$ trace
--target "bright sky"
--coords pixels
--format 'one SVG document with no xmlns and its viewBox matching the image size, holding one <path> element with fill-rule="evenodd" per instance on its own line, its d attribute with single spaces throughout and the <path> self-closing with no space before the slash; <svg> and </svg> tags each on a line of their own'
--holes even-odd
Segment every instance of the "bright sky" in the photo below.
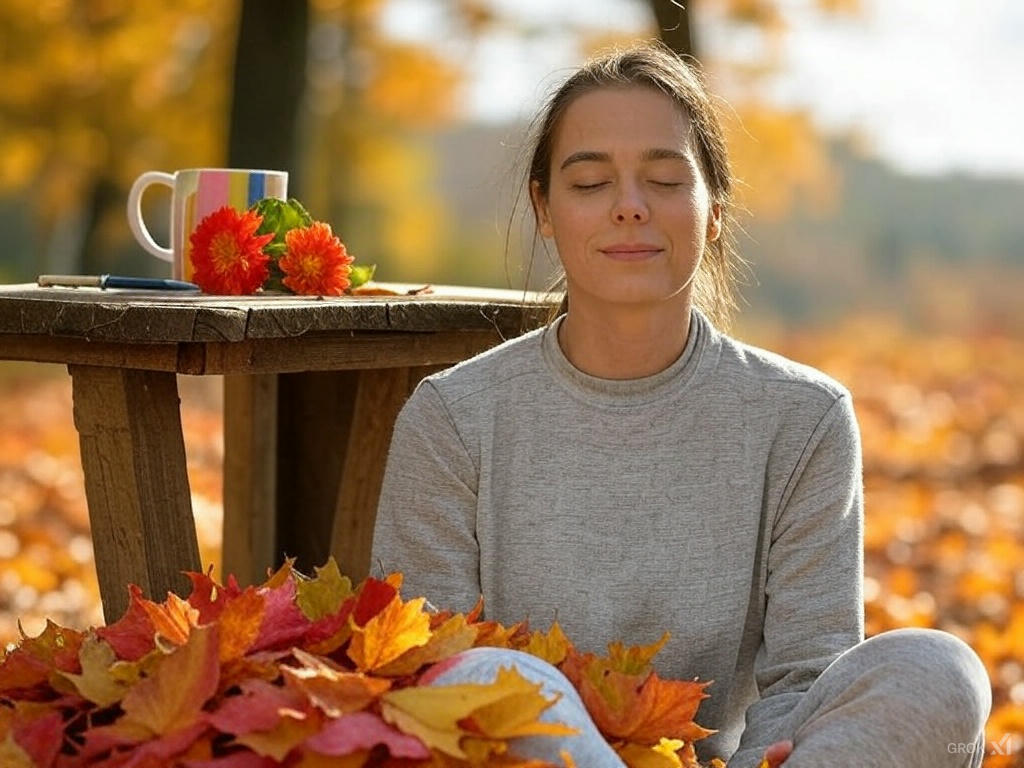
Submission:
<svg viewBox="0 0 1024 768">
<path fill-rule="evenodd" d="M 778 102 L 806 106 L 826 130 L 855 129 L 869 138 L 880 157 L 909 172 L 936 173 L 957 170 L 978 174 L 1024 176 L 1024 2 L 1007 0 L 861 0 L 866 9 L 857 19 L 837 21 L 815 12 L 813 0 L 778 0 L 790 25 L 786 62 L 771 91 Z M 573 40 L 553 30 L 568 22 L 600 29 L 643 30 L 649 19 L 644 0 L 490 0 L 495 5 L 544 31 L 527 41 L 510 33 L 492 35 L 471 48 L 456 48 L 456 55 L 473 62 L 478 75 L 466 92 L 469 114 L 482 119 L 499 120 L 530 116 L 550 87 L 578 62 Z M 440 17 L 439 0 L 393 0 L 386 24 L 393 35 L 420 39 L 427 30 L 436 37 Z M 709 47 L 737 42 L 702 28 L 705 42 Z"/>
</svg>

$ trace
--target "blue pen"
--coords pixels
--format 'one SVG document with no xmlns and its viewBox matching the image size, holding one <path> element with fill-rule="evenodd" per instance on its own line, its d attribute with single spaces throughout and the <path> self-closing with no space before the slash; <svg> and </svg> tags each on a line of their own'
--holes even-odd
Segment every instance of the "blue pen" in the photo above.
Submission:
<svg viewBox="0 0 1024 768">
<path fill-rule="evenodd" d="M 39 286 L 91 287 L 110 288 L 161 290 L 178 291 L 200 291 L 199 287 L 194 283 L 171 279 L 152 278 L 114 275 L 105 274 L 96 276 L 86 275 L 39 275 L 37 282 Z"/>
</svg>

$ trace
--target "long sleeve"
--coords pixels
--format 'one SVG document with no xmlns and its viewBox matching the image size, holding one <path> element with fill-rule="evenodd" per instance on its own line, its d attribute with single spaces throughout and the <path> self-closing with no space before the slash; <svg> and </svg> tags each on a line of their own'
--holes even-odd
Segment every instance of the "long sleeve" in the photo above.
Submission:
<svg viewBox="0 0 1024 768">
<path fill-rule="evenodd" d="M 771 536 L 765 592 L 765 613 L 762 642 L 752 667 L 760 698 L 746 710 L 746 722 L 738 750 L 729 761 L 730 768 L 752 768 L 758 765 L 766 746 L 789 736 L 778 731 L 778 725 L 827 666 L 844 651 L 864 639 L 863 591 L 863 495 L 860 439 L 849 395 L 845 393 L 834 402 L 812 433 L 781 496 Z"/>
<path fill-rule="evenodd" d="M 400 570 L 404 575 L 403 595 L 422 596 L 439 609 L 469 611 L 480 596 L 479 547 L 476 536 L 478 472 L 436 387 L 427 379 L 419 384 L 400 412 L 394 428 L 379 501 L 372 548 L 371 572 L 378 576 L 380 567 L 386 573 Z"/>
</svg>

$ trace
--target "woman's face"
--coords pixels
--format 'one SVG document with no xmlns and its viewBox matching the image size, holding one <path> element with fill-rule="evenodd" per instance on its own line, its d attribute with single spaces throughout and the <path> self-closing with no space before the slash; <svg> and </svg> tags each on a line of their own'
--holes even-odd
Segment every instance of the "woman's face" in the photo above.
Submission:
<svg viewBox="0 0 1024 768">
<path fill-rule="evenodd" d="M 641 87 L 605 88 L 579 95 L 567 108 L 554 133 L 549 191 L 545 199 L 535 181 L 530 190 L 542 236 L 554 238 L 567 278 L 570 306 L 620 304 L 654 304 L 667 301 L 689 303 L 692 284 L 706 242 L 720 236 L 719 204 L 712 204 L 690 136 L 689 117 L 669 97 L 653 89 Z"/>
</svg>

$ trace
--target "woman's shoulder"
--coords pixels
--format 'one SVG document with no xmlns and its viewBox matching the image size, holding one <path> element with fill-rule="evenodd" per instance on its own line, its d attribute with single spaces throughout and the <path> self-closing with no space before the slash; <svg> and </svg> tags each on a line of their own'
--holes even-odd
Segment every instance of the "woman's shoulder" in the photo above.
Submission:
<svg viewBox="0 0 1024 768">
<path fill-rule="evenodd" d="M 451 403 L 486 390 L 507 386 L 510 381 L 536 373 L 542 366 L 541 344 L 545 326 L 504 341 L 494 347 L 431 375 L 426 378 L 438 391 L 445 401 Z"/>
<path fill-rule="evenodd" d="M 745 342 L 725 334 L 719 334 L 720 339 L 717 371 L 741 386 L 745 385 L 762 391 L 784 393 L 787 398 L 800 397 L 817 400 L 830 404 L 836 400 L 850 394 L 847 387 L 832 376 L 813 366 L 794 360 L 776 352 Z"/>
</svg>

